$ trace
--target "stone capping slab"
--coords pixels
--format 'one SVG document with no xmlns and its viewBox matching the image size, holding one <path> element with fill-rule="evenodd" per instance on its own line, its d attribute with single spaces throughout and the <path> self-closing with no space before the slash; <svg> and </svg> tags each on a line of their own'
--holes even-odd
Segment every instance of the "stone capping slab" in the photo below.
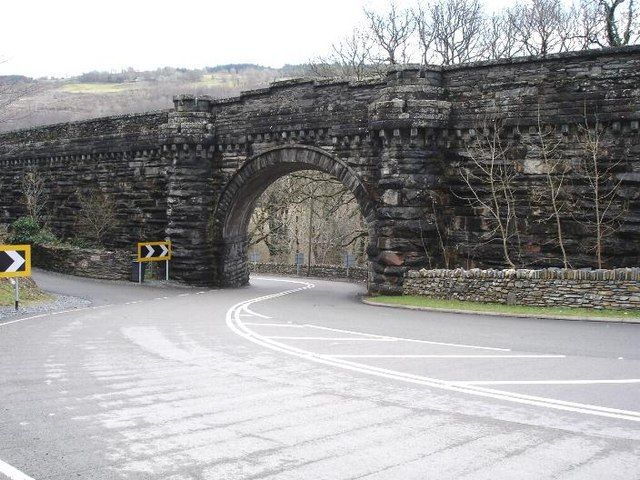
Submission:
<svg viewBox="0 0 640 480">
<path fill-rule="evenodd" d="M 550 267 L 542 269 L 461 269 L 431 269 L 411 270 L 405 275 L 409 278 L 458 278 L 533 279 L 543 279 L 608 281 L 619 280 L 640 282 L 640 267 L 632 267 L 612 269 L 567 269 Z"/>
<path fill-rule="evenodd" d="M 72 127 L 77 126 L 88 125 L 95 122 L 102 124 L 108 122 L 115 122 L 127 120 L 140 119 L 147 117 L 155 117 L 171 113 L 175 110 L 173 109 L 159 109 L 142 112 L 111 115 L 107 116 L 93 117 L 81 120 L 77 120 L 47 124 L 0 132 L 0 141 L 15 135 L 26 135 L 32 132 L 36 133 L 48 130 L 54 130 L 66 126 Z"/>
<path fill-rule="evenodd" d="M 630 54 L 640 54 L 640 45 L 629 45 L 620 47 L 612 47 L 584 50 L 571 51 L 551 54 L 544 56 L 539 55 L 527 56 L 522 56 L 491 60 L 487 60 L 444 66 L 439 67 L 444 71 L 451 71 L 462 70 L 495 66 L 525 64 L 526 63 L 538 63 L 558 60 L 567 61 L 565 60 L 596 58 L 603 56 L 610 56 Z"/>
</svg>

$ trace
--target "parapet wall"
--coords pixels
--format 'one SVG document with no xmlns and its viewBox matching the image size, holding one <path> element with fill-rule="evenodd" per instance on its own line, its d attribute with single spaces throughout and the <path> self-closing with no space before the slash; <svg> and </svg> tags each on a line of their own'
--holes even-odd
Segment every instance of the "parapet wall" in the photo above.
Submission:
<svg viewBox="0 0 640 480">
<path fill-rule="evenodd" d="M 621 309 L 640 309 L 640 268 L 625 268 L 609 270 L 576 270 L 549 268 L 539 270 L 517 269 L 502 270 L 490 269 L 486 270 L 476 269 L 466 270 L 460 269 L 450 270 L 442 269 L 410 271 L 407 275 L 403 287 L 403 294 L 408 295 L 419 295 L 435 298 L 531 306 L 570 307 Z"/>
</svg>

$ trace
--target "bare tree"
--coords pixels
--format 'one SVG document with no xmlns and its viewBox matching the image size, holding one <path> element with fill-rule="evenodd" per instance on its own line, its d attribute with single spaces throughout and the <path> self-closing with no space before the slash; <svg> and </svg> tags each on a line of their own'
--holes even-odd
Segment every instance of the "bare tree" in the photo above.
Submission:
<svg viewBox="0 0 640 480">
<path fill-rule="evenodd" d="M 630 44 L 633 41 L 637 41 L 640 34 L 637 23 L 638 19 L 638 14 L 636 8 L 636 0 L 597 0 L 602 10 L 604 19 L 604 27 L 607 44 L 613 47 L 617 47 Z"/>
<path fill-rule="evenodd" d="M 372 10 L 366 9 L 364 11 L 367 27 L 375 44 L 382 51 L 382 56 L 381 61 L 390 64 L 407 63 L 409 54 L 409 40 L 415 29 L 415 25 L 414 16 L 410 10 L 400 9 L 396 6 L 395 2 L 391 2 L 387 11 L 380 14 Z"/>
<path fill-rule="evenodd" d="M 44 212 L 47 206 L 48 195 L 46 189 L 45 181 L 41 174 L 36 170 L 31 170 L 24 173 L 21 183 L 22 194 L 27 214 L 31 217 L 41 226 L 45 223 Z"/>
<path fill-rule="evenodd" d="M 489 60 L 507 58 L 513 58 L 522 52 L 522 44 L 518 42 L 516 29 L 514 24 L 504 12 L 500 12 L 494 14 L 486 20 L 483 34 L 483 38 L 481 52 L 481 58 Z"/>
<path fill-rule="evenodd" d="M 537 118 L 537 123 L 533 137 L 534 141 L 528 144 L 537 151 L 545 179 L 546 188 L 540 191 L 538 196 L 542 203 L 548 203 L 551 210 L 549 217 L 544 221 L 553 221 L 556 237 L 556 241 L 561 251 L 564 268 L 571 268 L 565 247 L 562 218 L 562 214 L 567 207 L 566 200 L 566 176 L 569 170 L 567 163 L 561 152 L 562 140 L 558 138 L 555 127 L 543 124 L 540 113 L 540 109 L 538 105 Z"/>
<path fill-rule="evenodd" d="M 97 191 L 93 191 L 86 193 L 79 189 L 76 193 L 80 206 L 76 222 L 80 234 L 89 240 L 99 245 L 104 245 L 107 236 L 114 228 L 117 222 L 116 207 L 114 202 L 110 195 Z"/>
<path fill-rule="evenodd" d="M 484 17 L 481 6 L 478 0 L 439 0 L 429 6 L 431 21 L 431 29 L 433 37 L 433 48 L 440 58 L 440 63 L 447 65 L 468 62 L 478 59 L 480 54 L 479 48 L 484 28 Z"/>
<path fill-rule="evenodd" d="M 358 204 L 352 194 L 342 183 L 326 174 L 312 171 L 301 171 L 286 176 L 274 182 L 260 198 L 253 213 L 249 228 L 251 244 L 257 248 L 266 247 L 271 258 L 283 260 L 293 251 L 306 251 L 309 260 L 321 263 L 333 263 L 339 261 L 345 249 L 350 249 L 368 234 L 363 221 Z M 278 250 L 274 249 L 274 245 L 278 245 Z"/>
<path fill-rule="evenodd" d="M 376 74 L 380 72 L 379 66 L 372 57 L 371 52 L 374 46 L 374 42 L 368 32 L 364 32 L 357 28 L 353 32 L 338 43 L 334 43 L 331 47 L 331 53 L 326 57 L 320 57 L 310 62 L 308 67 L 311 74 L 318 77 L 340 77 L 353 78 L 360 80 Z"/>
<path fill-rule="evenodd" d="M 517 38 L 523 49 L 529 55 L 545 56 L 553 53 L 571 50 L 573 35 L 573 17 L 563 4 L 554 0 L 531 0 L 531 3 L 517 3 L 506 11 Z"/>
<path fill-rule="evenodd" d="M 488 236 L 490 240 L 496 237 L 500 240 L 504 261 L 514 269 L 516 265 L 512 259 L 511 246 L 515 239 L 519 246 L 519 229 L 514 190 L 515 181 L 518 170 L 510 152 L 510 145 L 503 140 L 504 133 L 501 118 L 493 118 L 484 121 L 479 133 L 466 148 L 466 155 L 469 161 L 459 168 L 459 173 L 470 195 L 462 198 L 488 218 L 493 227 Z"/>
<path fill-rule="evenodd" d="M 433 62 L 434 60 L 433 44 L 435 39 L 434 36 L 434 30 L 430 10 L 425 8 L 421 3 L 419 3 L 413 11 L 414 19 L 418 36 L 418 40 L 421 53 L 421 64 L 426 65 Z"/>
<path fill-rule="evenodd" d="M 585 50 L 595 46 L 602 46 L 603 42 L 604 26 L 602 20 L 601 8 L 598 0 L 580 0 L 578 8 L 573 10 L 576 47 L 581 50 Z"/>
<path fill-rule="evenodd" d="M 604 145 L 604 139 L 605 129 L 596 116 L 593 123 L 589 122 L 585 106 L 585 123 L 580 127 L 577 138 L 583 152 L 580 161 L 580 172 L 587 184 L 585 212 L 592 212 L 592 216 L 583 222 L 595 235 L 595 262 L 598 269 L 603 267 L 604 242 L 607 237 L 615 233 L 620 228 L 620 219 L 626 208 L 624 204 L 618 204 L 618 193 L 622 180 L 616 179 L 615 172 L 621 161 L 611 161 Z"/>
</svg>

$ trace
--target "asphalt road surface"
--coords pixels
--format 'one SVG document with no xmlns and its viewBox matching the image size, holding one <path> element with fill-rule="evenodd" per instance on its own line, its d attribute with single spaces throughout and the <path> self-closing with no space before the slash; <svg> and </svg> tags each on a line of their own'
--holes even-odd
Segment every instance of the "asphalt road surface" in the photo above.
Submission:
<svg viewBox="0 0 640 480">
<path fill-rule="evenodd" d="M 384 479 L 640 479 L 640 325 L 527 319 L 421 312 L 361 305 L 362 287 L 346 283 L 276 278 L 253 278 L 250 287 L 233 290 L 205 290 L 91 281 L 39 272 L 35 279 L 48 290 L 91 299 L 92 307 L 5 322 L 0 327 L 0 479 L 58 479 Z"/>
</svg>

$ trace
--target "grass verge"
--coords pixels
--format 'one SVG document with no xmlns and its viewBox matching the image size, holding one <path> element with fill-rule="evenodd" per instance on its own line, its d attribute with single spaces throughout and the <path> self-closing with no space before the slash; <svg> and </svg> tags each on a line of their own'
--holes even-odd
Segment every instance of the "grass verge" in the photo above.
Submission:
<svg viewBox="0 0 640 480">
<path fill-rule="evenodd" d="M 621 310 L 551 307 L 541 307 L 510 305 L 454 300 L 435 299 L 419 296 L 410 296 L 381 296 L 367 297 L 369 301 L 380 304 L 454 310 L 461 310 L 473 312 L 495 312 L 505 314 L 545 315 L 563 317 L 598 317 L 640 319 L 640 310 Z"/>
<path fill-rule="evenodd" d="M 28 278 L 19 278 L 20 296 L 20 302 L 26 305 L 52 300 L 52 296 L 44 292 L 38 288 L 34 281 Z M 0 306 L 13 306 L 15 298 L 14 287 L 10 282 L 9 279 L 0 279 Z"/>
</svg>

